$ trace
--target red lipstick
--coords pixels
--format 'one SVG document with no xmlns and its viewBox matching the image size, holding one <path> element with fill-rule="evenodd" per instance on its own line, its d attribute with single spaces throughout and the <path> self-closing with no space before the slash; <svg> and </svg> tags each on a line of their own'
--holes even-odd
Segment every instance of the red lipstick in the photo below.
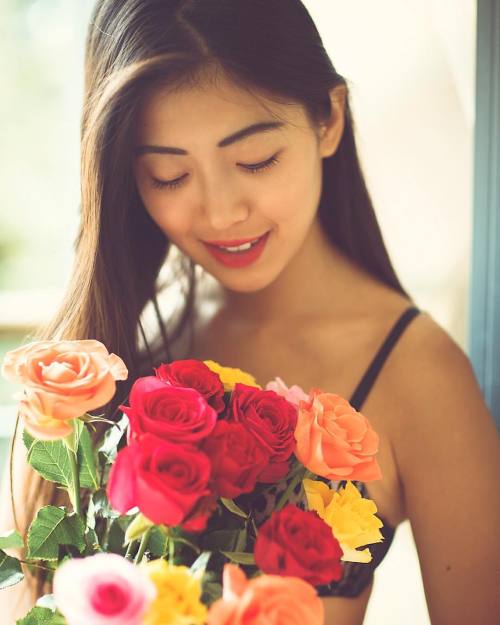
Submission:
<svg viewBox="0 0 500 625">
<path fill-rule="evenodd" d="M 208 250 L 216 260 L 227 267 L 238 268 L 247 266 L 256 262 L 263 252 L 269 237 L 270 230 L 265 235 L 261 236 L 249 249 L 242 251 L 228 251 L 222 249 L 216 245 L 233 246 L 241 245 L 256 239 L 248 239 L 233 241 L 217 242 L 217 244 L 204 242 Z"/>
</svg>

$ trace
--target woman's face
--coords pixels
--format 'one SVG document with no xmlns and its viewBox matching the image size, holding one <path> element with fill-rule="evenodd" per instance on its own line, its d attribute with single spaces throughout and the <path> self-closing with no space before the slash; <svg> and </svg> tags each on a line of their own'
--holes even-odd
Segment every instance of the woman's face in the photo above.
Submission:
<svg viewBox="0 0 500 625">
<path fill-rule="evenodd" d="M 169 92 L 165 89 L 154 92 L 145 101 L 138 119 L 134 170 L 139 192 L 147 211 L 169 240 L 228 289 L 243 292 L 259 290 L 274 281 L 305 243 L 317 213 L 322 183 L 322 158 L 333 153 L 338 143 L 327 129 L 324 136 L 312 128 L 302 107 L 298 105 L 283 105 L 260 99 L 220 78 L 218 85 L 207 84 Z M 273 124 L 267 130 L 240 132 L 256 124 Z"/>
</svg>

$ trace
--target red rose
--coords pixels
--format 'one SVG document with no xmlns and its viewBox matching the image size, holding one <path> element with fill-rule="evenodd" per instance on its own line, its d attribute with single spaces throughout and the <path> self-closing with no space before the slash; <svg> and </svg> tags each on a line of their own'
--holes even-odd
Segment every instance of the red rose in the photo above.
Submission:
<svg viewBox="0 0 500 625">
<path fill-rule="evenodd" d="M 167 364 L 162 364 L 159 368 L 155 369 L 156 376 L 163 381 L 174 386 L 178 386 L 196 389 L 214 409 L 218 413 L 222 412 L 225 407 L 224 398 L 224 388 L 219 376 L 208 367 L 204 362 L 192 359 L 180 360 Z"/>
<path fill-rule="evenodd" d="M 212 481 L 219 496 L 232 499 L 243 493 L 251 492 L 254 488 L 258 476 L 267 465 L 269 460 L 269 455 L 257 439 L 242 424 L 220 420 L 209 437 L 203 442 L 203 450 L 210 458 L 212 465 Z"/>
<path fill-rule="evenodd" d="M 314 586 L 321 585 L 340 580 L 344 571 L 340 560 L 343 552 L 330 527 L 313 511 L 304 511 L 293 505 L 287 505 L 281 511 L 275 512 L 259 529 L 254 550 L 256 564 L 264 573 L 298 577 Z"/>
<path fill-rule="evenodd" d="M 195 444 L 210 434 L 217 420 L 217 414 L 198 391 L 190 388 L 176 387 L 170 385 L 153 376 L 141 377 L 134 383 L 129 398 L 130 406 L 119 406 L 128 415 L 130 422 L 130 439 L 138 438 L 146 433 L 151 433 L 167 441 L 188 444 Z"/>
<path fill-rule="evenodd" d="M 268 467 L 259 475 L 258 482 L 276 482 L 285 477 L 289 469 L 288 460 L 294 451 L 296 444 L 294 433 L 297 421 L 297 408 L 273 391 L 265 391 L 242 384 L 237 383 L 231 397 L 231 403 L 228 420 L 242 423 L 264 447 L 268 451 L 270 458 Z"/>
<path fill-rule="evenodd" d="M 206 529 L 207 522 L 211 515 L 217 508 L 217 497 L 213 493 L 200 498 L 200 499 L 186 519 L 182 523 L 183 530 L 192 533 L 202 531 Z"/>
<path fill-rule="evenodd" d="M 107 489 L 109 500 L 113 508 L 123 514 L 135 506 L 153 523 L 174 526 L 181 524 L 190 514 L 201 498 L 211 494 L 208 485 L 211 469 L 210 460 L 203 452 L 194 447 L 172 444 L 150 434 L 146 434 L 121 450 L 111 468 Z"/>
</svg>

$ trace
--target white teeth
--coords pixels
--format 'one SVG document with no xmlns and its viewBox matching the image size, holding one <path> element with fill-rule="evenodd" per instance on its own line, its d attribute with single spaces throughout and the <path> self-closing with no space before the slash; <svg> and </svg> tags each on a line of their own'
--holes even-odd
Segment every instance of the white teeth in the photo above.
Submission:
<svg viewBox="0 0 500 625">
<path fill-rule="evenodd" d="M 251 248 L 255 243 L 259 241 L 259 239 L 256 239 L 256 240 L 243 244 L 239 246 L 231 247 L 217 246 L 221 249 L 232 252 L 241 251 L 245 251 Z"/>
</svg>

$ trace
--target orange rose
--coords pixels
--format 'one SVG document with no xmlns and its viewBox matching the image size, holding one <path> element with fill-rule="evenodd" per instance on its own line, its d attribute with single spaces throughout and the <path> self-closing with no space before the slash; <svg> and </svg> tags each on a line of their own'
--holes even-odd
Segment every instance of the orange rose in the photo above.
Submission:
<svg viewBox="0 0 500 625">
<path fill-rule="evenodd" d="M 369 481 L 381 479 L 382 475 L 375 456 L 378 450 L 379 438 L 367 418 L 353 408 L 348 401 L 338 395 L 324 392 L 320 389 L 311 389 L 309 402 L 300 402 L 298 419 L 295 435 L 297 443 L 295 454 L 301 463 L 314 474 L 332 480 L 352 480 Z"/>
<path fill-rule="evenodd" d="M 208 616 L 207 625 L 324 625 L 324 609 L 323 604 L 316 591 L 311 585 L 301 579 L 294 577 L 271 575 L 262 575 L 247 581 L 243 571 L 237 565 L 225 564 L 223 574 L 223 597 L 212 604 Z"/>
<path fill-rule="evenodd" d="M 69 421 L 104 405 L 111 400 L 116 390 L 116 380 L 127 380 L 128 372 L 126 366 L 118 356 L 109 353 L 104 345 L 97 340 L 55 341 L 33 342 L 7 353 L 3 361 L 1 373 L 7 380 L 25 386 L 24 393 L 20 395 L 20 413 L 23 418 L 26 428 L 34 437 L 49 440 L 62 438 L 71 432 Z"/>
</svg>

